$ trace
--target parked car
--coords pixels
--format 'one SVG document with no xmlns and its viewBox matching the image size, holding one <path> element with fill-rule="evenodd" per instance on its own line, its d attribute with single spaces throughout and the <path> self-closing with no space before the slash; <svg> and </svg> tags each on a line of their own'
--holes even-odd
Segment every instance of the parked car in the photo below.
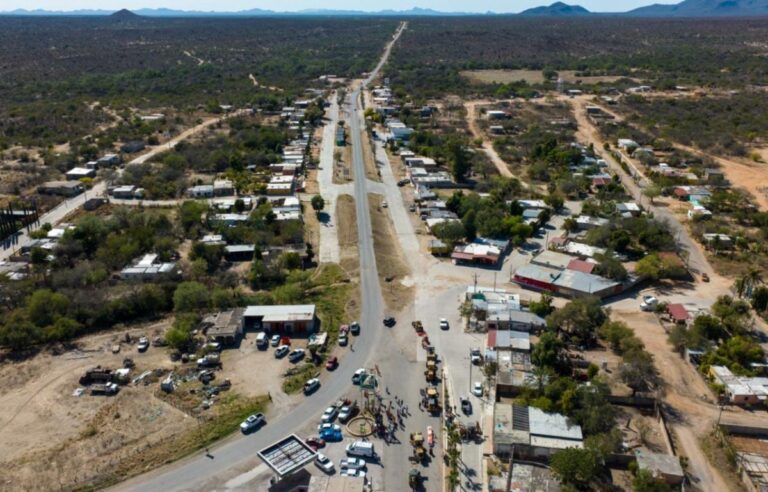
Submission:
<svg viewBox="0 0 768 492">
<path fill-rule="evenodd" d="M 348 336 L 346 333 L 342 333 L 339 335 L 338 342 L 340 346 L 344 346 L 348 345 Z"/>
<path fill-rule="evenodd" d="M 416 206 L 415 204 L 411 204 L 409 207 L 409 211 L 411 212 L 415 212 L 416 210 Z"/>
<path fill-rule="evenodd" d="M 290 347 L 286 345 L 281 345 L 276 349 L 274 354 L 276 359 L 277 358 L 281 358 L 288 354 L 290 350 Z"/>
<path fill-rule="evenodd" d="M 327 360 L 326 365 L 326 369 L 329 370 L 333 370 L 337 368 L 338 366 L 338 359 L 336 356 L 332 356 Z"/>
<path fill-rule="evenodd" d="M 480 349 L 474 348 L 470 351 L 471 364 L 479 365 L 482 361 L 482 357 Z"/>
<path fill-rule="evenodd" d="M 330 423 L 335 420 L 338 413 L 338 408 L 331 406 L 326 408 L 320 420 L 324 423 Z"/>
<path fill-rule="evenodd" d="M 390 327 L 394 326 L 396 323 L 396 321 L 394 317 L 390 316 L 384 318 L 383 323 L 385 326 Z"/>
<path fill-rule="evenodd" d="M 400 187 L 406 186 L 410 181 L 409 179 L 405 178 L 400 180 L 396 184 Z"/>
<path fill-rule="evenodd" d="M 341 427 L 337 424 L 331 423 L 329 422 L 325 422 L 320 424 L 317 428 L 319 433 L 321 433 L 326 432 L 330 430 L 337 431 L 341 431 Z"/>
<path fill-rule="evenodd" d="M 338 420 L 343 423 L 345 423 L 353 417 L 354 417 L 358 409 L 356 404 L 352 404 L 350 405 L 346 405 L 341 408 L 338 415 Z"/>
<path fill-rule="evenodd" d="M 350 330 L 351 334 L 356 336 L 360 334 L 360 326 L 358 322 L 357 321 L 353 321 L 350 325 Z"/>
<path fill-rule="evenodd" d="M 343 440 L 343 436 L 342 434 L 341 427 L 335 424 L 321 424 L 319 432 L 320 438 L 327 442 L 339 442 Z"/>
<path fill-rule="evenodd" d="M 138 351 L 140 352 L 144 352 L 148 349 L 150 344 L 148 339 L 149 338 L 141 336 L 139 340 L 137 346 Z"/>
<path fill-rule="evenodd" d="M 382 208 L 388 208 L 388 202 L 385 200 L 383 200 L 381 204 Z"/>
<path fill-rule="evenodd" d="M 710 280 L 710 278 L 708 274 L 706 273 L 702 273 L 701 278 L 703 282 L 709 282 Z"/>
<path fill-rule="evenodd" d="M 347 469 L 358 470 L 365 470 L 368 464 L 361 458 L 348 457 L 346 458 L 342 458 L 339 463 L 341 470 Z"/>
<path fill-rule="evenodd" d="M 300 361 L 305 355 L 305 350 L 300 348 L 298 349 L 292 350 L 288 356 L 289 361 L 294 362 L 294 363 Z"/>
<path fill-rule="evenodd" d="M 219 352 L 221 351 L 223 347 L 222 347 L 221 343 L 217 342 L 207 342 L 203 347 L 204 350 Z"/>
<path fill-rule="evenodd" d="M 334 472 L 334 464 L 329 458 L 319 452 L 316 456 L 315 461 L 316 466 L 326 473 L 330 474 Z"/>
<path fill-rule="evenodd" d="M 439 326 L 441 330 L 448 330 L 449 328 L 449 323 L 447 319 L 443 318 L 441 318 L 439 322 Z"/>
<path fill-rule="evenodd" d="M 241 432 L 245 434 L 250 432 L 258 428 L 266 423 L 265 417 L 262 413 L 258 413 L 250 416 L 243 421 L 240 425 Z"/>
<path fill-rule="evenodd" d="M 207 384 L 214 379 L 215 379 L 215 375 L 214 371 L 207 369 L 202 371 L 198 374 L 198 378 L 203 384 Z"/>
<path fill-rule="evenodd" d="M 483 387 L 481 382 L 475 382 L 473 385 L 472 389 L 472 393 L 479 398 L 483 396 Z"/>
<path fill-rule="evenodd" d="M 470 399 L 465 396 L 466 397 L 461 397 L 460 401 L 461 403 L 461 408 L 464 414 L 467 415 L 471 415 L 472 413 L 472 405 Z"/>
<path fill-rule="evenodd" d="M 367 371 L 363 368 L 359 368 L 361 369 L 356 370 L 352 377 L 352 383 L 356 385 L 360 384 L 365 376 Z"/>
<path fill-rule="evenodd" d="M 643 297 L 643 300 L 640 305 L 640 309 L 643 311 L 653 311 L 658 304 L 658 299 L 651 295 L 647 295 Z"/>
<path fill-rule="evenodd" d="M 317 437 L 313 437 L 305 440 L 305 443 L 310 447 L 316 451 L 316 450 L 324 447 L 325 445 L 325 441 L 321 438 Z"/>
<path fill-rule="evenodd" d="M 271 337 L 271 346 L 276 347 L 280 344 L 280 342 L 281 336 L 278 334 L 276 334 Z"/>
<path fill-rule="evenodd" d="M 345 477 L 362 478 L 364 479 L 366 477 L 366 473 L 365 470 L 357 469 L 346 468 L 342 470 L 340 474 Z"/>
<path fill-rule="evenodd" d="M 303 391 L 305 395 L 308 395 L 312 393 L 317 390 L 320 386 L 320 382 L 318 378 L 314 378 L 307 381 L 304 386 Z"/>
</svg>

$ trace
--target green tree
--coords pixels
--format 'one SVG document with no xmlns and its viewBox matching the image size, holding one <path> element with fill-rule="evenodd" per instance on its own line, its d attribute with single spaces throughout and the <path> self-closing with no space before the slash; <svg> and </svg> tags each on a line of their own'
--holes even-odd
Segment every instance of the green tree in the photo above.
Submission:
<svg viewBox="0 0 768 492">
<path fill-rule="evenodd" d="M 558 372 L 562 372 L 568 369 L 568 363 L 565 351 L 565 346 L 561 339 L 553 332 L 547 331 L 540 336 L 538 343 L 535 344 L 531 352 L 531 361 L 535 366 L 549 368 Z"/>
<path fill-rule="evenodd" d="M 634 337 L 634 333 L 632 329 L 627 326 L 625 322 L 608 320 L 598 329 L 598 334 L 602 339 L 606 340 L 613 351 L 617 353 L 621 354 L 622 341 L 630 337 Z"/>
<path fill-rule="evenodd" d="M 661 190 L 660 186 L 656 185 L 650 185 L 643 190 L 644 195 L 649 198 L 651 204 L 654 204 L 654 199 L 661 195 Z"/>
<path fill-rule="evenodd" d="M 623 361 L 620 367 L 620 376 L 623 382 L 632 389 L 633 397 L 637 391 L 644 392 L 654 389 L 661 382 L 653 362 L 653 358 L 650 353 L 644 350 L 632 350 L 625 353 L 623 357 Z"/>
<path fill-rule="evenodd" d="M 320 210 L 321 212 L 325 206 L 325 201 L 322 196 L 318 195 L 314 195 L 311 200 L 311 205 L 314 211 L 319 214 Z"/>
<path fill-rule="evenodd" d="M 437 224 L 433 227 L 432 232 L 435 236 L 437 238 L 444 242 L 449 248 L 453 248 L 455 245 L 463 240 L 465 236 L 465 228 L 461 222 L 452 221 L 450 222 L 445 222 Z"/>
<path fill-rule="evenodd" d="M 549 206 L 555 211 L 560 210 L 563 206 L 565 202 L 563 195 L 558 192 L 554 192 L 556 193 L 551 193 L 544 198 L 545 203 Z"/>
<path fill-rule="evenodd" d="M 529 310 L 533 313 L 541 317 L 545 317 L 552 313 L 554 309 L 552 305 L 553 300 L 551 295 L 546 292 L 542 292 L 538 301 L 531 301 L 529 305 Z"/>
<path fill-rule="evenodd" d="M 69 307 L 70 303 L 69 299 L 62 294 L 53 292 L 49 289 L 41 289 L 34 292 L 27 300 L 26 307 L 29 318 L 37 327 L 44 327 L 53 323 L 55 319 L 65 315 Z"/>
<path fill-rule="evenodd" d="M 174 308 L 176 312 L 191 312 L 206 309 L 210 306 L 210 294 L 208 288 L 199 282 L 191 281 L 179 283 L 175 291 L 173 297 Z"/>
<path fill-rule="evenodd" d="M 671 492 L 675 490 L 662 479 L 654 477 L 649 470 L 638 470 L 632 481 L 632 488 L 633 492 Z"/>
<path fill-rule="evenodd" d="M 649 254 L 637 262 L 635 270 L 637 274 L 647 277 L 652 280 L 656 280 L 661 277 L 662 269 L 662 263 L 660 257 L 656 254 Z"/>
<path fill-rule="evenodd" d="M 555 475 L 565 484 L 578 488 L 586 488 L 597 476 L 599 470 L 596 453 L 589 449 L 567 448 L 558 451 L 553 454 L 550 461 L 550 466 Z"/>
<path fill-rule="evenodd" d="M 448 140 L 445 145 L 450 165 L 451 174 L 456 182 L 463 182 L 471 167 L 471 160 L 464 146 L 460 139 L 454 137 Z"/>
<path fill-rule="evenodd" d="M 752 295 L 751 303 L 753 308 L 758 312 L 762 312 L 768 309 L 768 287 L 764 286 L 760 286 L 755 288 Z"/>
<path fill-rule="evenodd" d="M 601 326 L 607 319 L 607 313 L 602 307 L 600 300 L 592 295 L 572 300 L 562 308 L 555 311 L 547 317 L 547 327 L 552 330 L 558 330 L 576 344 L 591 344 L 594 340 L 597 328 Z"/>
</svg>

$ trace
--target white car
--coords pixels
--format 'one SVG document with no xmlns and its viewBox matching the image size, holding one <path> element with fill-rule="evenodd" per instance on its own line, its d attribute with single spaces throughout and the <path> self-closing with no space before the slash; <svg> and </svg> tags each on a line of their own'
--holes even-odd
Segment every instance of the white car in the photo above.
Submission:
<svg viewBox="0 0 768 492">
<path fill-rule="evenodd" d="M 341 427 L 337 424 L 329 423 L 331 422 L 325 422 L 327 423 L 323 423 L 318 426 L 318 433 L 322 433 L 324 431 L 333 430 L 334 432 L 337 431 L 341 432 Z"/>
<path fill-rule="evenodd" d="M 303 358 L 304 358 L 305 354 L 305 353 L 304 349 L 299 348 L 292 351 L 288 356 L 289 360 L 294 363 L 297 362 Z"/>
<path fill-rule="evenodd" d="M 340 346 L 344 346 L 348 345 L 348 337 L 346 333 L 343 333 L 339 335 L 338 342 Z"/>
<path fill-rule="evenodd" d="M 481 354 L 480 349 L 471 349 L 470 353 L 471 363 L 475 365 L 479 365 L 482 361 L 482 357 Z"/>
<path fill-rule="evenodd" d="M 357 470 L 349 468 L 345 468 L 347 469 L 342 469 L 341 474 L 341 475 L 346 477 L 363 478 L 363 480 L 366 476 L 366 472 L 363 470 Z"/>
<path fill-rule="evenodd" d="M 137 348 L 139 352 L 143 352 L 147 350 L 148 349 L 150 344 L 148 338 L 146 337 L 141 337 L 138 342 L 137 347 Z"/>
<path fill-rule="evenodd" d="M 346 469 L 357 470 L 365 470 L 367 465 L 365 461 L 360 458 L 351 458 L 347 457 L 340 460 L 339 464 L 342 471 Z"/>
<path fill-rule="evenodd" d="M 482 397 L 483 395 L 483 386 L 481 382 L 476 382 L 473 384 L 472 391 L 473 395 L 477 396 L 478 397 Z"/>
<path fill-rule="evenodd" d="M 385 199 L 383 202 L 382 200 L 381 206 L 384 208 L 388 208 L 388 203 Z"/>
<path fill-rule="evenodd" d="M 304 384 L 303 391 L 305 395 L 307 395 L 313 392 L 319 388 L 320 387 L 320 383 L 319 379 L 315 378 L 309 380 Z"/>
<path fill-rule="evenodd" d="M 278 334 L 276 334 L 271 337 L 271 344 L 273 347 L 277 347 L 279 345 L 281 338 L 282 337 Z"/>
<path fill-rule="evenodd" d="M 352 377 L 352 383 L 356 385 L 361 384 L 362 380 L 366 374 L 366 370 L 363 368 L 359 368 L 361 369 L 356 370 Z"/>
<path fill-rule="evenodd" d="M 320 469 L 326 473 L 330 474 L 334 472 L 334 463 L 326 456 L 321 453 L 317 453 L 315 460 L 315 463 Z"/>
<path fill-rule="evenodd" d="M 326 409 L 321 418 L 322 423 L 330 423 L 334 421 L 337 415 L 338 411 L 336 407 L 331 406 Z"/>
<path fill-rule="evenodd" d="M 443 318 L 441 318 L 439 322 L 439 326 L 441 330 L 448 330 L 449 328 L 449 323 L 447 319 Z"/>
<path fill-rule="evenodd" d="M 643 300 L 640 305 L 640 309 L 643 311 L 653 311 L 658 304 L 658 300 L 656 297 L 649 295 L 643 297 Z"/>
<path fill-rule="evenodd" d="M 339 421 L 343 423 L 347 421 L 352 417 L 356 410 L 353 406 L 349 405 L 350 406 L 344 406 L 340 409 L 338 417 Z"/>
<path fill-rule="evenodd" d="M 274 354 L 276 359 L 277 358 L 281 358 L 285 356 L 290 351 L 290 347 L 287 345 L 281 345 L 276 349 Z"/>
<path fill-rule="evenodd" d="M 263 414 L 259 413 L 250 416 L 240 424 L 240 428 L 242 433 L 247 433 L 259 427 L 265 423 L 265 418 Z"/>
</svg>

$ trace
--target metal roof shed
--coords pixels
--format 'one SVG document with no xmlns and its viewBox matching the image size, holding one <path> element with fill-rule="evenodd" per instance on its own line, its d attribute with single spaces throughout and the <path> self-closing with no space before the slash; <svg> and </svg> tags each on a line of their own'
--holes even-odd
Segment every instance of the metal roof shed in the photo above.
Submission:
<svg viewBox="0 0 768 492">
<path fill-rule="evenodd" d="M 277 442 L 259 451 L 258 456 L 281 478 L 282 478 L 301 469 L 313 460 L 317 453 L 293 433 Z"/>
</svg>

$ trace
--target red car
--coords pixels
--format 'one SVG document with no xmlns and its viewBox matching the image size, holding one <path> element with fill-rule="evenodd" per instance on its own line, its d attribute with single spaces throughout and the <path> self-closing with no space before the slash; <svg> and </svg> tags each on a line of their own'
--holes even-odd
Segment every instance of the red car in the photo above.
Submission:
<svg viewBox="0 0 768 492">
<path fill-rule="evenodd" d="M 336 356 L 332 356 L 327 360 L 326 365 L 326 369 L 329 370 L 334 370 L 338 365 L 338 359 Z"/>
<path fill-rule="evenodd" d="M 325 441 L 322 439 L 318 437 L 318 438 L 313 437 L 306 440 L 305 443 L 310 447 L 316 451 L 321 448 L 325 447 Z"/>
</svg>

